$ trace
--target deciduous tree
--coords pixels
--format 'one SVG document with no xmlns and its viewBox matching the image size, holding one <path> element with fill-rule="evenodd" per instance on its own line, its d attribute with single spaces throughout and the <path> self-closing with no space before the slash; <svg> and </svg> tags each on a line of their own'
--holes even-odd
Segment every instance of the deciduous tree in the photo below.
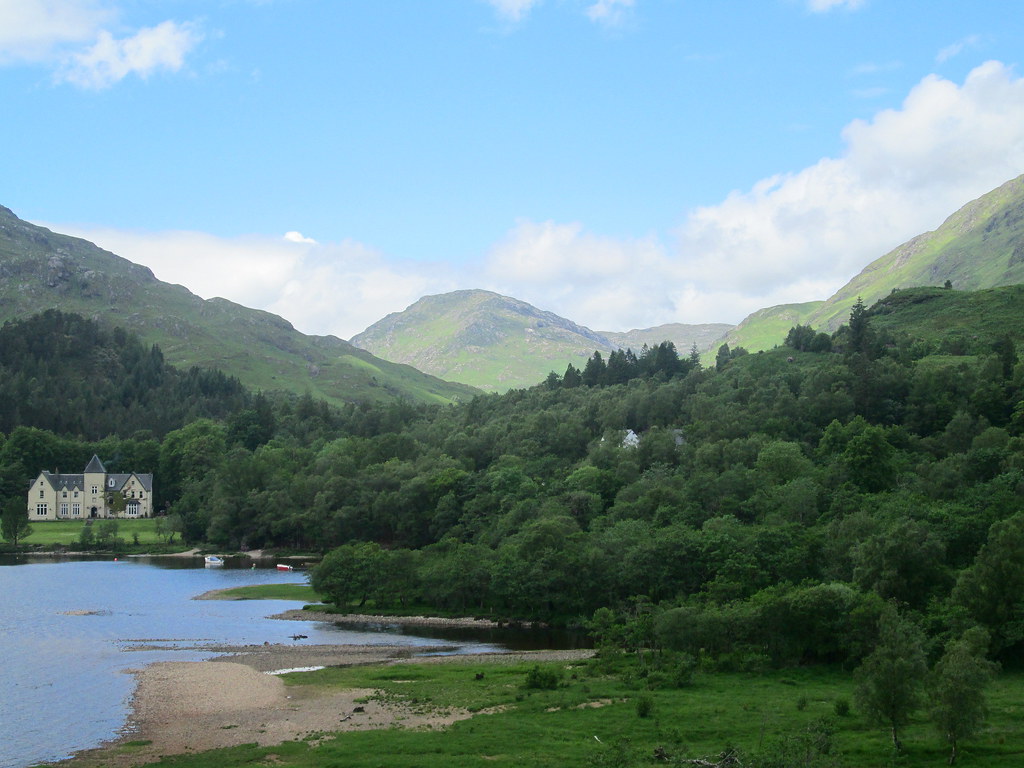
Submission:
<svg viewBox="0 0 1024 768">
<path fill-rule="evenodd" d="M 975 735 L 981 727 L 986 716 L 985 689 L 997 666 L 986 658 L 988 635 L 983 629 L 976 627 L 966 631 L 962 637 L 949 642 L 942 657 L 935 665 L 928 679 L 929 707 L 930 717 L 951 750 L 948 763 L 952 765 L 957 758 L 959 742 Z"/>
<path fill-rule="evenodd" d="M 855 701 L 868 718 L 889 728 L 894 749 L 901 750 L 900 731 L 921 704 L 922 686 L 927 670 L 924 647 L 924 635 L 916 625 L 899 615 L 894 606 L 888 605 L 880 617 L 878 643 L 855 673 Z"/>
</svg>

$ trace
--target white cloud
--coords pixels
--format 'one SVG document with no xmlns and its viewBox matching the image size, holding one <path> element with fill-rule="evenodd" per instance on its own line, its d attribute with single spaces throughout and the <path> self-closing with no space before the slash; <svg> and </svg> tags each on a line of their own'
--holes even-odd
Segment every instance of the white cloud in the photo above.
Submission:
<svg viewBox="0 0 1024 768">
<path fill-rule="evenodd" d="M 284 239 L 291 242 L 297 243 L 316 244 L 316 240 L 311 238 L 305 237 L 301 232 L 295 231 L 285 232 Z"/>
<path fill-rule="evenodd" d="M 759 307 L 827 298 L 871 261 L 914 236 L 931 229 L 964 204 L 1024 171 L 1024 81 L 997 61 L 976 68 L 961 86 L 933 75 L 925 78 L 911 91 L 899 109 L 881 111 L 871 121 L 855 120 L 844 129 L 845 150 L 840 157 L 823 159 L 804 170 L 763 179 L 750 190 L 733 192 L 722 203 L 690 211 L 669 248 L 653 240 L 624 241 L 598 237 L 577 224 L 521 222 L 491 254 L 488 276 L 494 288 L 568 316 L 591 327 L 612 330 L 670 322 L 736 322 Z"/>
<path fill-rule="evenodd" d="M 536 223 L 521 220 L 489 254 L 483 277 L 487 288 L 519 298 L 594 328 L 605 330 L 617 330 L 628 325 L 660 324 L 676 310 L 669 291 L 683 277 L 663 246 L 654 238 L 623 240 L 601 237 L 585 232 L 580 224 Z"/>
<path fill-rule="evenodd" d="M 153 26 L 132 30 L 121 29 L 118 0 L 0 0 L 0 65 L 27 63 L 42 64 L 55 68 L 57 80 L 92 89 L 106 88 L 132 74 L 145 78 L 158 71 L 178 71 L 183 67 L 185 58 L 203 38 L 197 24 L 167 20 Z M 115 36 L 114 27 L 123 36 Z"/>
<path fill-rule="evenodd" d="M 678 251 L 700 292 L 728 291 L 738 296 L 786 296 L 788 302 L 824 298 L 874 259 L 916 234 L 932 229 L 960 206 L 1024 171 L 1024 82 L 999 62 L 989 62 L 971 72 L 962 87 L 934 75 L 927 77 L 910 92 L 900 109 L 881 111 L 871 121 L 855 120 L 843 130 L 846 150 L 840 158 L 826 158 L 804 170 L 763 180 L 748 192 L 735 192 L 720 204 L 692 211 L 679 233 Z M 808 285 L 832 288 L 814 295 L 807 292 Z"/>
<path fill-rule="evenodd" d="M 160 279 L 182 283 L 204 297 L 221 295 L 245 305 L 277 312 L 305 332 L 349 337 L 390 312 L 403 309 L 425 294 L 479 286 L 514 296 L 598 330 L 622 330 L 671 322 L 736 322 L 761 307 L 826 298 L 869 263 L 909 238 L 933 228 L 962 205 L 1024 171 L 1024 81 L 999 62 L 988 62 L 972 71 L 961 86 L 932 74 L 913 88 L 899 108 L 881 111 L 870 120 L 854 120 L 843 130 L 844 152 L 804 169 L 763 179 L 749 190 L 732 192 L 722 203 L 690 211 L 669 243 L 654 236 L 634 239 L 603 237 L 576 223 L 519 221 L 492 249 L 480 268 L 398 261 L 359 243 L 317 244 L 295 231 L 284 237 L 222 239 L 200 233 L 127 233 L 54 229 L 81 235 L 127 258 L 151 267 Z"/>
<path fill-rule="evenodd" d="M 586 8 L 586 14 L 591 21 L 609 26 L 613 26 L 621 22 L 625 15 L 634 5 L 634 0 L 598 0 Z"/>
<path fill-rule="evenodd" d="M 942 63 L 960 54 L 966 48 L 976 46 L 980 39 L 979 35 L 972 35 L 967 37 L 941 49 L 936 55 L 936 63 Z"/>
<path fill-rule="evenodd" d="M 844 8 L 848 10 L 857 10 L 865 4 L 865 0 L 808 0 L 808 7 L 812 12 L 819 13 L 827 12 L 835 8 Z"/>
<path fill-rule="evenodd" d="M 182 285 L 203 298 L 222 297 L 246 306 L 280 314 L 302 332 L 320 335 L 332 334 L 347 339 L 390 312 L 401 311 L 425 294 L 447 292 L 458 287 L 446 266 L 388 260 L 374 250 L 353 241 L 322 245 L 309 238 L 248 236 L 229 239 L 195 231 L 144 232 L 44 224 L 54 230 L 81 237 L 131 261 L 149 267 L 159 280 Z"/>
<path fill-rule="evenodd" d="M 486 0 L 487 3 L 492 6 L 501 18 L 507 21 L 514 22 L 518 22 L 522 20 L 527 16 L 534 6 L 539 4 L 540 0 Z"/>
<path fill-rule="evenodd" d="M 116 14 L 107 4 L 93 0 L 0 0 L 0 63 L 9 63 L 21 61 L 41 61 L 52 57 L 59 48 L 70 44 L 82 44 L 93 40 L 101 27 L 115 20 Z"/>
<path fill-rule="evenodd" d="M 58 78 L 85 88 L 96 89 L 106 88 L 132 74 L 145 78 L 159 70 L 178 71 L 183 65 L 185 56 L 202 40 L 202 35 L 193 24 L 165 21 L 156 26 L 142 29 L 130 37 L 117 39 L 105 30 L 101 30 L 95 44 L 86 51 L 71 54 Z"/>
</svg>

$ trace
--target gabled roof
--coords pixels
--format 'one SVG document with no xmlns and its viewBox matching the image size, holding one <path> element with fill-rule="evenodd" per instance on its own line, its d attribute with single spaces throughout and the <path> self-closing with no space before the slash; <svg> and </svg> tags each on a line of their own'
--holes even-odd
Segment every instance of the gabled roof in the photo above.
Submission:
<svg viewBox="0 0 1024 768">
<path fill-rule="evenodd" d="M 122 490 L 130 479 L 134 477 L 138 479 L 141 485 L 143 490 L 152 491 L 152 474 L 148 473 L 117 473 L 107 475 L 107 489 Z"/>
<path fill-rule="evenodd" d="M 85 468 L 84 473 L 89 474 L 105 474 L 106 472 L 105 468 L 97 455 L 94 455 Z"/>
<path fill-rule="evenodd" d="M 153 473 L 120 473 L 108 474 L 98 456 L 94 455 L 86 467 L 83 473 L 71 474 L 52 473 L 43 469 L 38 478 L 32 481 L 33 487 L 40 477 L 47 482 L 53 490 L 70 489 L 85 489 L 85 474 L 100 474 L 105 475 L 104 490 L 122 490 L 132 477 L 136 478 L 144 491 L 153 492 Z"/>
</svg>

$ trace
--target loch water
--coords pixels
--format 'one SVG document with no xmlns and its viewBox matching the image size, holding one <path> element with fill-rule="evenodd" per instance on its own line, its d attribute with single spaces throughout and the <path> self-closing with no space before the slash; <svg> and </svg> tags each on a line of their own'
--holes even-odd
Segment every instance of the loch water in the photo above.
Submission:
<svg viewBox="0 0 1024 768">
<path fill-rule="evenodd" d="M 59 760 L 119 736 L 126 725 L 135 680 L 129 671 L 157 661 L 197 661 L 217 655 L 212 646 L 227 644 L 293 643 L 292 634 L 307 634 L 306 644 L 361 644 L 443 646 L 444 652 L 467 653 L 500 650 L 505 644 L 480 635 L 445 639 L 405 633 L 387 625 L 346 628 L 330 623 L 274 620 L 266 617 L 297 606 L 296 602 L 259 600 L 232 601 L 191 599 L 209 590 L 272 583 L 304 583 L 303 573 L 247 567 L 204 568 L 202 558 L 140 558 L 83 560 L 0 557 L 0 768 L 17 768 Z"/>
</svg>

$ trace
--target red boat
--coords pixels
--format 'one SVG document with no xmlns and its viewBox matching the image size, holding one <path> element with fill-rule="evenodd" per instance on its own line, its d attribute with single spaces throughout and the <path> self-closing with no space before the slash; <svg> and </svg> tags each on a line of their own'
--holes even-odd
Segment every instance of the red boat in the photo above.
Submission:
<svg viewBox="0 0 1024 768">
<path fill-rule="evenodd" d="M 293 571 L 295 566 L 284 564 L 277 564 L 276 566 L 277 570 L 282 571 Z"/>
</svg>

